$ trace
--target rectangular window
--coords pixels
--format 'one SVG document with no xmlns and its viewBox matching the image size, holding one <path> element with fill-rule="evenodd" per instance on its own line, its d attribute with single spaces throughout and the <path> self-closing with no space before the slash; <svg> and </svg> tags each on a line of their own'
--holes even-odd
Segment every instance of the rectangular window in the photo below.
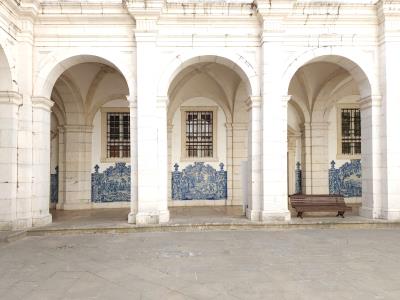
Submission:
<svg viewBox="0 0 400 300">
<path fill-rule="evenodd" d="M 129 112 L 107 112 L 107 158 L 130 158 L 130 116 Z"/>
<path fill-rule="evenodd" d="M 186 111 L 185 114 L 186 136 L 185 148 L 186 152 L 186 157 L 191 158 L 213 158 L 213 138 L 214 140 L 213 131 L 213 111 Z"/>
<path fill-rule="evenodd" d="M 341 151 L 343 155 L 357 155 L 361 154 L 361 118 L 360 109 L 354 108 L 341 108 Z"/>
</svg>

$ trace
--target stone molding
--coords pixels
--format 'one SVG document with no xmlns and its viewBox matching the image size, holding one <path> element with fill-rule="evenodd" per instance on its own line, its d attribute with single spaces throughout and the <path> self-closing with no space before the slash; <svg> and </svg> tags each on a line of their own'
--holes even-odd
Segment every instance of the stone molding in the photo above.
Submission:
<svg viewBox="0 0 400 300">
<path fill-rule="evenodd" d="M 32 108 L 35 109 L 41 109 L 45 110 L 49 112 L 51 111 L 51 108 L 54 104 L 55 103 L 51 100 L 44 97 L 31 96 L 32 104 Z"/>
<path fill-rule="evenodd" d="M 62 125 L 63 131 L 63 132 L 67 133 L 74 132 L 81 132 L 92 133 L 93 129 L 93 126 L 89 125 L 64 125 L 63 127 Z"/>
<path fill-rule="evenodd" d="M 22 95 L 19 94 L 19 93 L 12 91 L 0 91 L 0 104 L 9 104 L 18 105 L 16 106 L 22 105 Z"/>
<path fill-rule="evenodd" d="M 254 108 L 260 108 L 262 103 L 262 97 L 260 96 L 249 96 L 245 101 L 246 106 L 248 111 Z"/>
<path fill-rule="evenodd" d="M 362 98 L 359 102 L 360 108 L 360 110 L 364 110 L 369 108 L 372 107 L 380 107 L 382 104 L 382 97 L 379 95 L 373 95 L 371 96 L 366 97 Z"/>
</svg>

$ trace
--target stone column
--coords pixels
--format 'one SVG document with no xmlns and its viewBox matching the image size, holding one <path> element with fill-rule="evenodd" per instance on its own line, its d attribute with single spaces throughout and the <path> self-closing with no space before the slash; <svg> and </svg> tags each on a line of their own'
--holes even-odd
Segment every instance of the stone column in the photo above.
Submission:
<svg viewBox="0 0 400 300">
<path fill-rule="evenodd" d="M 17 197 L 17 215 L 18 223 L 17 227 L 22 228 L 27 228 L 32 227 L 32 180 L 33 172 L 32 168 L 33 158 L 32 146 L 33 142 L 32 135 L 32 105 L 29 93 L 26 93 L 23 97 L 23 105 L 19 107 L 18 114 L 18 168 L 17 172 L 18 176 Z"/>
<path fill-rule="evenodd" d="M 60 178 L 63 178 L 64 182 L 60 186 L 60 192 L 63 192 L 63 202 L 60 198 L 57 208 L 66 210 L 87 209 L 91 208 L 91 172 L 92 168 L 91 163 L 91 152 L 92 130 L 92 126 L 80 125 L 65 125 L 63 129 L 64 145 L 64 152 L 65 150 L 64 161 L 60 156 L 60 161 L 62 161 L 63 168 L 60 168 Z"/>
<path fill-rule="evenodd" d="M 233 131 L 232 144 L 233 149 L 232 152 L 233 157 L 232 168 L 232 197 L 233 205 L 241 205 L 245 204 L 244 202 L 247 198 L 247 192 L 248 187 L 244 185 L 244 179 L 247 174 L 242 174 L 243 169 L 243 162 L 246 162 L 248 158 L 248 148 L 249 132 L 247 123 L 238 123 L 236 122 L 232 124 Z"/>
<path fill-rule="evenodd" d="M 58 163 L 58 201 L 56 207 L 56 208 L 60 208 L 63 204 L 65 201 L 65 145 L 64 140 L 65 142 L 64 131 L 65 131 L 63 126 L 59 126 L 58 129 L 58 135 L 59 133 L 58 141 L 59 145 L 58 150 L 59 151 L 58 158 L 59 156 Z"/>
<path fill-rule="evenodd" d="M 288 191 L 289 195 L 295 193 L 295 173 L 296 163 L 295 159 L 296 155 L 296 137 L 292 135 L 288 137 L 288 166 Z"/>
<path fill-rule="evenodd" d="M 311 194 L 329 194 L 329 182 L 328 171 L 329 167 L 328 150 L 328 122 L 312 122 L 311 125 L 311 173 Z"/>
<path fill-rule="evenodd" d="M 388 203 L 384 200 L 389 200 L 392 195 L 386 194 L 382 188 L 384 184 L 382 181 L 382 146 L 380 140 L 381 97 L 373 96 L 361 100 L 360 104 L 361 116 L 362 148 L 361 154 L 362 170 L 362 205 L 360 209 L 360 215 L 369 218 L 384 218 L 391 219 L 387 212 L 389 211 Z M 396 175 L 399 171 L 394 171 L 390 179 L 387 177 L 387 184 L 394 183 L 389 181 L 396 178 L 394 185 L 396 187 L 392 190 L 397 190 L 400 176 Z M 390 165 L 390 159 L 388 159 L 388 169 L 392 168 L 394 169 L 398 168 L 398 164 Z M 394 215 L 397 215 L 400 219 L 400 204 Z M 392 149 L 389 136 L 387 136 L 388 140 L 387 148 Z M 398 156 L 397 147 L 394 147 L 392 151 L 396 153 L 396 157 Z M 396 144 L 398 143 L 397 131 L 394 139 Z M 384 199 L 384 193 L 388 198 Z M 399 201 L 395 201 L 395 206 Z"/>
<path fill-rule="evenodd" d="M 302 145 L 302 178 L 303 176 L 302 185 L 302 192 L 305 194 L 312 194 L 312 171 L 311 164 L 312 150 L 311 143 L 312 139 L 311 134 L 311 126 L 308 122 L 303 124 L 302 134 L 303 138 Z"/>
<path fill-rule="evenodd" d="M 247 100 L 248 112 L 249 112 L 248 157 L 248 203 L 246 209 L 246 217 L 253 221 L 259 221 L 261 216 L 262 186 L 262 171 L 261 148 L 261 97 L 252 97 Z"/>
<path fill-rule="evenodd" d="M 33 171 L 32 184 L 32 226 L 41 226 L 51 223 L 52 217 L 49 212 L 50 192 L 50 119 L 51 109 L 53 102 L 47 98 L 41 97 L 32 97 L 32 118 L 33 122 L 32 131 L 33 138 L 32 140 L 33 162 L 32 167 Z"/>
<path fill-rule="evenodd" d="M 273 94 L 269 95 L 265 93 L 264 97 L 263 116 L 263 194 L 262 221 L 287 221 L 291 218 L 288 208 L 287 175 L 287 107 L 290 96 L 277 97 Z"/>
<path fill-rule="evenodd" d="M 228 123 L 224 124 L 226 125 L 226 160 L 227 164 L 226 168 L 227 172 L 227 184 L 228 198 L 226 204 L 227 205 L 232 205 L 233 193 L 233 132 L 232 123 Z"/>
<path fill-rule="evenodd" d="M 130 144 L 131 166 L 131 200 L 130 206 L 131 210 L 128 216 L 128 223 L 136 223 L 136 215 L 138 211 L 138 168 L 137 133 L 137 101 L 133 98 L 129 98 L 130 108 Z"/>
<path fill-rule="evenodd" d="M 18 111 L 22 101 L 21 95 L 15 92 L 9 91 L 0 91 L 0 170 L 1 168 L 0 177 L 0 230 L 10 230 L 18 228 L 18 221 L 16 217 L 17 213 L 17 205 L 16 200 L 18 176 L 17 172 L 18 158 L 17 154 L 18 118 Z"/>
<path fill-rule="evenodd" d="M 172 201 L 172 139 L 173 125 L 171 120 L 170 119 L 168 126 L 167 138 L 168 148 L 168 198 L 168 202 Z"/>
<path fill-rule="evenodd" d="M 159 222 L 169 222 L 168 197 L 168 142 L 167 138 L 168 134 L 167 111 L 168 97 L 157 97 L 157 109 L 158 131 L 158 159 L 159 181 L 159 191 L 160 195 L 159 204 Z"/>
<path fill-rule="evenodd" d="M 159 55 L 156 45 L 157 32 L 156 27 L 158 14 L 153 15 L 135 8 L 136 29 L 135 34 L 137 48 L 137 125 L 138 169 L 138 210 L 136 216 L 136 224 L 146 224 L 166 222 L 170 219 L 167 204 L 167 119 L 166 110 L 167 100 L 166 95 L 161 98 L 157 98 L 156 92 L 157 78 L 154 74 L 155 70 L 159 67 L 157 59 Z"/>
</svg>

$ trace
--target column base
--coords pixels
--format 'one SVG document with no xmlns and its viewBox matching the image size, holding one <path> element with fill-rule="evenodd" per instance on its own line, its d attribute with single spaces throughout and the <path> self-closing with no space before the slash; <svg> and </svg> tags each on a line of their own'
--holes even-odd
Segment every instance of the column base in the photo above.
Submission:
<svg viewBox="0 0 400 300">
<path fill-rule="evenodd" d="M 260 217 L 261 213 L 259 210 L 256 210 L 246 209 L 246 216 L 249 220 L 254 221 L 260 221 Z"/>
<path fill-rule="evenodd" d="M 0 221 L 0 230 L 8 230 L 6 231 L 13 230 L 20 230 L 30 228 L 32 227 L 32 218 L 26 218 L 22 219 L 6 221 Z"/>
<path fill-rule="evenodd" d="M 379 214 L 380 209 L 378 212 L 374 210 L 375 209 L 369 207 L 361 206 L 359 209 L 359 215 L 362 217 L 370 219 L 387 219 L 384 214 L 380 213 Z"/>
<path fill-rule="evenodd" d="M 91 202 L 87 203 L 61 203 L 57 204 L 56 209 L 65 210 L 78 210 L 91 209 L 92 207 L 92 206 Z"/>
<path fill-rule="evenodd" d="M 170 217 L 169 211 L 167 210 L 165 211 L 145 212 L 138 212 L 136 215 L 136 224 L 139 225 L 156 224 L 165 223 L 169 221 Z"/>
<path fill-rule="evenodd" d="M 135 212 L 130 212 L 128 215 L 128 223 L 131 224 L 136 224 L 136 219 L 137 213 Z"/>
<path fill-rule="evenodd" d="M 51 214 L 47 214 L 47 215 L 37 217 L 33 217 L 32 220 L 32 225 L 33 227 L 37 227 L 47 225 L 52 223 L 52 216 Z"/>
<path fill-rule="evenodd" d="M 385 210 L 387 211 L 383 211 L 383 218 L 390 221 L 396 221 L 400 220 L 400 210 Z"/>
<path fill-rule="evenodd" d="M 290 221 L 291 217 L 291 215 L 289 211 L 287 210 L 285 211 L 281 211 L 277 212 L 271 211 L 262 211 L 261 216 L 263 222 L 286 222 Z"/>
</svg>

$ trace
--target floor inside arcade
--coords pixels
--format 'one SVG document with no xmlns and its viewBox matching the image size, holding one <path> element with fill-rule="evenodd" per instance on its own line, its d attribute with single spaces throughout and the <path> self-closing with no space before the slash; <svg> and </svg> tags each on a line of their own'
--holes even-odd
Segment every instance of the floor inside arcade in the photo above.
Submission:
<svg viewBox="0 0 400 300">
<path fill-rule="evenodd" d="M 140 227 L 155 227 L 173 231 L 179 227 L 185 228 L 188 230 L 198 230 L 216 228 L 220 228 L 235 229 L 235 225 L 240 228 L 249 227 L 263 227 L 267 228 L 269 224 L 281 226 L 283 230 L 287 225 L 303 226 L 301 225 L 309 226 L 314 225 L 321 226 L 347 224 L 375 224 L 386 223 L 382 220 L 372 220 L 361 217 L 353 213 L 346 213 L 345 218 L 336 218 L 334 213 L 316 214 L 305 214 L 303 219 L 297 218 L 295 212 L 292 212 L 292 220 L 288 223 L 281 223 L 277 222 L 273 223 L 252 222 L 245 217 L 242 206 L 204 206 L 202 207 L 170 207 L 170 220 L 167 224 L 158 225 L 138 226 L 127 223 L 128 208 L 97 209 L 85 210 L 52 210 L 53 222 L 47 226 L 33 229 L 30 231 L 55 230 L 87 230 L 98 231 L 115 229 L 123 231 Z"/>
</svg>

